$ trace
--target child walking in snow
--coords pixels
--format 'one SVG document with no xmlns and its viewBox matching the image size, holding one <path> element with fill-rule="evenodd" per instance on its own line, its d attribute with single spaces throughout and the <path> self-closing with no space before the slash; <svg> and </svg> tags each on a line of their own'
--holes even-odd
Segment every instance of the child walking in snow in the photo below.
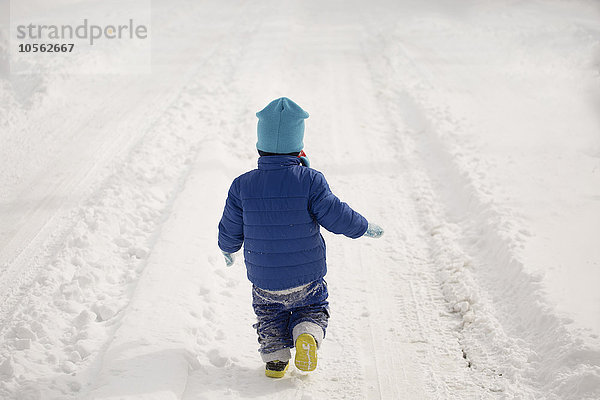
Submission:
<svg viewBox="0 0 600 400">
<path fill-rule="evenodd" d="M 313 371 L 317 365 L 317 351 L 324 339 L 329 317 L 327 284 L 323 279 L 326 273 L 326 249 L 324 240 L 320 233 L 320 225 L 332 232 L 354 238 L 365 236 L 378 238 L 384 231 L 376 225 L 368 223 L 366 219 L 337 198 L 331 191 L 322 173 L 310 168 L 308 160 L 303 152 L 304 120 L 310 115 L 290 99 L 283 97 L 273 101 L 258 113 L 258 168 L 236 178 L 230 187 L 219 229 L 218 244 L 224 255 L 227 266 L 233 265 L 235 253 L 244 245 L 244 255 L 248 278 L 253 284 L 253 307 L 257 317 L 256 329 L 260 346 L 259 351 L 266 365 L 265 374 L 270 377 L 283 377 L 288 367 L 292 348 L 296 347 L 295 366 L 302 371 Z"/>
</svg>

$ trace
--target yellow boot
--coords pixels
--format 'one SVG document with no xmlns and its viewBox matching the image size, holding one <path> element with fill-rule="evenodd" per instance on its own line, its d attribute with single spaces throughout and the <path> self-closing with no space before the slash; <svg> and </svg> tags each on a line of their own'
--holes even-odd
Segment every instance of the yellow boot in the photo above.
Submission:
<svg viewBox="0 0 600 400">
<path fill-rule="evenodd" d="M 289 362 L 287 361 L 284 362 L 276 360 L 277 361 L 271 361 L 266 363 L 265 372 L 266 377 L 278 378 L 282 378 L 285 374 L 289 366 Z"/>
<path fill-rule="evenodd" d="M 315 339 L 312 335 L 305 333 L 298 336 L 295 343 L 296 352 L 295 355 L 295 364 L 298 369 L 304 371 L 312 371 L 316 369 L 317 365 L 317 344 Z"/>
</svg>

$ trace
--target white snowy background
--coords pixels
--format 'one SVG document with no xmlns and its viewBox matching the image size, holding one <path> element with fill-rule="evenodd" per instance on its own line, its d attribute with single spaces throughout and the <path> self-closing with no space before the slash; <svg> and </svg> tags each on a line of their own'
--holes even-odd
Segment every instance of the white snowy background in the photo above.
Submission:
<svg viewBox="0 0 600 400">
<path fill-rule="evenodd" d="M 150 11 L 134 2 L 87 0 L 23 0 L 29 13 L 42 21 L 58 16 L 72 21 L 151 13 L 151 72 L 113 70 L 114 62 L 128 55 L 127 45 L 80 47 L 73 54 L 19 59 L 36 73 L 11 73 L 9 59 L 17 44 L 7 18 L 8 0 L 0 0 L 2 28 L 0 32 L 0 399 L 8 399 L 390 399 L 600 399 L 600 3 L 591 0 L 223 1 L 152 0 Z M 289 96 L 309 112 L 305 142 L 313 167 L 325 173 L 334 192 L 387 232 L 381 240 L 352 240 L 326 233 L 332 318 L 316 371 L 307 375 L 292 368 L 283 380 L 266 379 L 257 351 L 249 286 L 239 255 L 235 267 L 226 268 L 216 244 L 217 226 L 231 179 L 256 166 L 254 113 L 279 96 Z"/>
</svg>

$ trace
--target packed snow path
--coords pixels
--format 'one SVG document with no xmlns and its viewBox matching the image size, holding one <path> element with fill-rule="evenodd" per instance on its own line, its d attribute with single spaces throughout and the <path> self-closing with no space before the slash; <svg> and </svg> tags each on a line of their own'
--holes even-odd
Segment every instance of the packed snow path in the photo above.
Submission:
<svg viewBox="0 0 600 400">
<path fill-rule="evenodd" d="M 543 298 L 537 279 L 524 272 L 516 251 L 529 237 L 516 215 L 506 224 L 506 215 L 488 199 L 484 176 L 469 159 L 471 149 L 456 135 L 470 126 L 444 102 L 456 92 L 468 99 L 477 95 L 441 79 L 438 70 L 453 63 L 450 55 L 430 49 L 418 33 L 455 35 L 460 44 L 484 51 L 485 28 L 457 26 L 451 5 L 440 2 L 434 12 L 415 4 L 340 2 L 273 2 L 224 4 L 216 2 L 153 2 L 157 18 L 153 22 L 156 58 L 152 77 L 75 76 L 75 84 L 50 77 L 47 84 L 63 96 L 88 99 L 89 108 L 64 127 L 44 127 L 45 114 L 15 107 L 9 123 L 27 132 L 43 129 L 65 148 L 54 158 L 37 153 L 36 169 L 25 170 L 15 184 L 4 181 L 0 295 L 0 399 L 216 399 L 227 398 L 340 399 L 591 399 L 600 397 L 600 353 L 596 344 L 574 334 Z M 291 367 L 285 379 L 267 379 L 258 355 L 250 290 L 240 253 L 233 268 L 226 268 L 216 245 L 216 228 L 231 180 L 256 165 L 254 112 L 278 96 L 290 96 L 309 112 L 305 143 L 313 166 L 325 174 L 334 193 L 387 231 L 382 238 L 353 240 L 324 233 L 328 246 L 328 280 L 332 317 L 316 371 L 307 375 Z M 574 34 L 597 38 L 599 25 L 579 16 L 571 20 Z M 448 74 L 476 82 L 489 76 L 475 66 L 467 73 L 449 68 Z M 508 13 L 499 15 L 527 35 L 526 18 Z M 550 18 L 563 11 L 559 3 L 540 7 Z M 472 29 L 481 35 L 463 39 L 461 29 Z M 479 12 L 496 21 L 494 6 Z M 59 105 L 49 104 L 46 113 L 61 109 Z"/>
</svg>

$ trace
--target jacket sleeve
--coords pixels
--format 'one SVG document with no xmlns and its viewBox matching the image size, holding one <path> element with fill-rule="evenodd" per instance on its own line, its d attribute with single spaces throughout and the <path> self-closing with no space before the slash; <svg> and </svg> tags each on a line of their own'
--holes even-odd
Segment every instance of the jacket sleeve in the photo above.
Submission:
<svg viewBox="0 0 600 400">
<path fill-rule="evenodd" d="M 364 217 L 355 211 L 347 204 L 339 200 L 331 191 L 322 173 L 317 173 L 314 177 L 311 186 L 309 202 L 309 207 L 310 211 L 320 225 L 329 231 L 338 234 L 343 234 L 351 238 L 357 238 L 363 236 L 367 229 L 368 223 Z"/>
<path fill-rule="evenodd" d="M 242 206 L 240 198 L 239 181 L 237 178 L 232 184 L 229 190 L 223 214 L 219 226 L 218 244 L 220 249 L 225 252 L 234 253 L 240 249 L 244 241 L 243 226 L 243 217 Z"/>
</svg>

